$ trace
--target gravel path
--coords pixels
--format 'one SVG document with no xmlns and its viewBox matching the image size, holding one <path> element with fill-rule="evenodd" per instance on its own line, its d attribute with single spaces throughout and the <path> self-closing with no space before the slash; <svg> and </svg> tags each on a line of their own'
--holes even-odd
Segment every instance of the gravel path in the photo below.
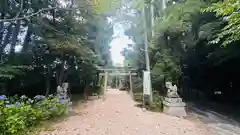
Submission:
<svg viewBox="0 0 240 135">
<path fill-rule="evenodd" d="M 88 102 L 84 108 L 79 107 L 75 108 L 76 114 L 67 118 L 67 119 L 53 126 L 55 130 L 47 132 L 42 132 L 41 135 L 214 135 L 202 127 L 197 124 L 187 120 L 179 118 L 166 115 L 162 113 L 156 113 L 147 111 L 143 111 L 141 108 L 135 107 L 136 103 L 130 97 L 126 92 L 110 89 L 106 95 L 106 100 L 101 99 L 93 101 Z"/>
</svg>

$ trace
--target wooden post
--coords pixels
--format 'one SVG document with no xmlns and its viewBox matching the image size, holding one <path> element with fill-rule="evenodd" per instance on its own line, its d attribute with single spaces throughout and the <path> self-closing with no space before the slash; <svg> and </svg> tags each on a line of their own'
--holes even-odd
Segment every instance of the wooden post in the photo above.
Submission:
<svg viewBox="0 0 240 135">
<path fill-rule="evenodd" d="M 130 94 L 133 99 L 134 97 L 133 96 L 132 83 L 132 76 L 131 72 L 129 72 L 129 76 L 130 88 Z"/>
<path fill-rule="evenodd" d="M 118 77 L 116 74 L 115 79 L 115 88 L 118 89 L 118 84 L 117 86 L 118 83 L 118 79 L 117 81 Z"/>
<path fill-rule="evenodd" d="M 146 109 L 145 106 L 145 95 L 143 90 L 142 99 L 142 108 L 145 109 Z M 144 82 L 144 77 L 143 79 L 143 84 Z M 144 87 L 144 83 L 143 86 Z M 144 72 L 143 73 L 144 75 Z M 144 89 L 145 88 L 143 88 L 143 89 Z"/>
<path fill-rule="evenodd" d="M 105 96 L 107 88 L 108 74 L 108 72 L 105 72 L 104 79 L 105 79 L 104 84 L 104 95 L 103 95 L 105 99 Z"/>
<path fill-rule="evenodd" d="M 119 89 L 122 88 L 122 79 L 119 79 Z"/>
<path fill-rule="evenodd" d="M 102 85 L 100 84 L 101 78 L 101 76 L 98 72 L 97 74 L 97 86 L 98 86 Z"/>
</svg>

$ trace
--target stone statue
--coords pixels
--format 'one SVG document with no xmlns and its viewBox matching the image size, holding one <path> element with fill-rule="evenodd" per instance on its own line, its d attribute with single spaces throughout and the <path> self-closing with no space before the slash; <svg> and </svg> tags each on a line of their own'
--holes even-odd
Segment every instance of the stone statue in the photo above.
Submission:
<svg viewBox="0 0 240 135">
<path fill-rule="evenodd" d="M 61 88 L 61 86 L 58 86 L 57 89 L 57 96 L 62 100 L 64 100 L 64 103 L 65 101 L 68 106 L 68 110 L 71 110 L 73 108 L 71 106 L 72 104 L 70 100 L 70 98 L 68 94 L 68 89 L 67 91 L 68 87 L 68 83 L 63 83 Z"/>
<path fill-rule="evenodd" d="M 171 98 L 179 98 L 178 91 L 177 90 L 177 86 L 176 85 L 172 85 L 172 82 L 166 82 L 167 93 L 166 97 Z"/>
<path fill-rule="evenodd" d="M 59 98 L 63 98 L 61 97 L 65 95 L 64 94 L 63 90 L 61 86 L 57 86 L 57 95 Z"/>
<path fill-rule="evenodd" d="M 178 94 L 178 89 L 176 85 L 172 85 L 172 82 L 166 82 L 165 84 L 167 89 L 167 93 L 165 99 L 164 97 L 163 106 L 163 112 L 170 115 L 175 116 L 183 117 L 187 115 L 186 112 L 185 107 L 186 105 L 182 100 Z"/>
</svg>

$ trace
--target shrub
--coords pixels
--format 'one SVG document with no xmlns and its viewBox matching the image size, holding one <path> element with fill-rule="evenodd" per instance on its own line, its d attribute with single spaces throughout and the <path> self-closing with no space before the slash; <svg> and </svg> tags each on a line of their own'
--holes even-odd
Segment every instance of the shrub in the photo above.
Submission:
<svg viewBox="0 0 240 135">
<path fill-rule="evenodd" d="M 37 124 L 41 121 L 49 119 L 62 114 L 66 112 L 67 108 L 67 102 L 58 98 L 58 97 L 52 95 L 47 97 L 40 95 L 35 96 L 34 99 L 31 99 L 23 95 L 24 96 L 18 97 L 16 96 L 8 98 L 4 95 L 3 95 L 1 96 L 0 97 L 0 130 L 1 134 L 5 135 L 9 135 L 16 134 L 24 130 L 29 127 L 33 126 Z"/>
<path fill-rule="evenodd" d="M 162 110 L 162 106 L 163 108 L 162 103 L 164 98 L 162 98 L 164 97 L 160 95 L 156 92 L 154 92 L 153 97 L 153 102 L 150 107 L 152 111 L 161 112 Z"/>
<path fill-rule="evenodd" d="M 96 96 L 97 95 L 101 95 L 103 91 L 104 88 L 101 86 L 93 86 L 89 88 L 89 95 Z"/>
<path fill-rule="evenodd" d="M 158 92 L 154 91 L 153 96 L 153 102 L 150 104 L 148 103 L 149 99 L 148 101 L 149 97 L 147 95 L 146 97 L 144 95 L 144 99 L 145 98 L 146 98 L 145 103 L 145 107 L 150 110 L 156 112 L 161 112 L 162 110 L 162 106 L 163 108 L 162 104 L 163 100 L 163 96 L 161 96 Z M 134 100 L 142 104 L 143 103 L 143 94 L 142 92 L 135 92 L 134 95 Z"/>
</svg>

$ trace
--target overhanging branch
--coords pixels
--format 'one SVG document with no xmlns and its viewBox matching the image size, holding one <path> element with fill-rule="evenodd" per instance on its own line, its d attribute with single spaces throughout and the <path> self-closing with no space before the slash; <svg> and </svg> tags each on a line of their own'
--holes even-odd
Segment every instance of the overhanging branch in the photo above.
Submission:
<svg viewBox="0 0 240 135">
<path fill-rule="evenodd" d="M 19 17 L 21 12 L 23 9 L 23 0 L 21 0 L 20 10 L 18 14 L 13 18 L 9 19 L 0 19 L 0 23 L 3 22 L 12 22 L 14 21 L 27 19 L 34 16 L 39 14 L 40 13 L 44 11 L 46 11 L 54 9 L 58 9 L 71 10 L 76 9 L 78 8 L 74 8 L 73 5 L 74 0 L 71 1 L 70 7 L 66 8 L 56 7 L 45 8 L 41 9 L 38 11 L 26 16 L 20 17 Z M 88 5 L 88 4 L 85 5 L 90 6 L 95 6 L 92 4 Z M 81 6 L 77 7 L 80 8 L 85 8 L 83 5 L 83 7 Z"/>
<path fill-rule="evenodd" d="M 19 20 L 27 19 L 36 15 L 44 11 L 53 10 L 51 9 L 56 9 L 59 7 L 52 7 L 50 8 L 45 8 L 41 9 L 38 11 L 29 15 L 22 17 L 17 17 L 10 19 L 0 19 L 0 22 L 11 22 Z"/>
</svg>

